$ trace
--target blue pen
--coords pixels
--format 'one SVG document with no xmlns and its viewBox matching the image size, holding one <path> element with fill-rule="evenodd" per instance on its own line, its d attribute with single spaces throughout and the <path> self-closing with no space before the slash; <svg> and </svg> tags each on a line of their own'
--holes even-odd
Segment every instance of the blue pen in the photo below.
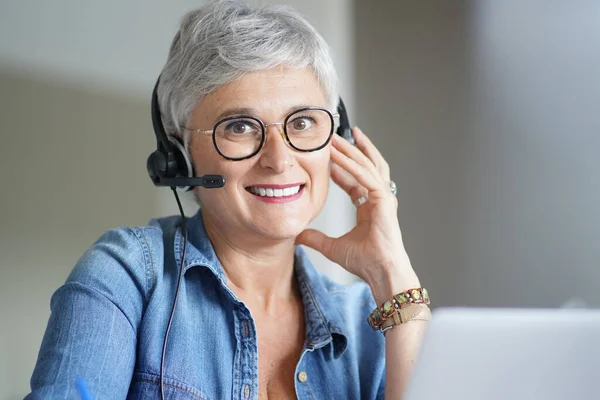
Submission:
<svg viewBox="0 0 600 400">
<path fill-rule="evenodd" d="M 87 384 L 84 378 L 82 377 L 78 377 L 76 381 L 76 383 L 80 396 L 81 396 L 81 400 L 93 400 L 93 397 Z"/>
</svg>

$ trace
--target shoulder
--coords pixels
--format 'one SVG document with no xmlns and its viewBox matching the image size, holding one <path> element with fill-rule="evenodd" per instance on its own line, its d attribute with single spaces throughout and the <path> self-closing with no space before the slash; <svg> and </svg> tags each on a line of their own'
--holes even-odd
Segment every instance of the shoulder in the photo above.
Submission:
<svg viewBox="0 0 600 400">
<path fill-rule="evenodd" d="M 119 289 L 128 290 L 132 283 L 144 298 L 151 293 L 156 282 L 158 267 L 162 265 L 164 260 L 163 254 L 165 237 L 172 236 L 178 220 L 175 216 L 152 220 L 145 226 L 125 226 L 109 230 L 103 233 L 93 245 L 79 259 L 67 280 L 66 284 L 78 284 L 115 294 Z"/>
</svg>

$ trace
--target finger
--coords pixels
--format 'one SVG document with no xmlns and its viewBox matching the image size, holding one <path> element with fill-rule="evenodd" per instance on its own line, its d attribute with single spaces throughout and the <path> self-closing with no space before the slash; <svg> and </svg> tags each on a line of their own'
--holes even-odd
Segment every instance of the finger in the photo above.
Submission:
<svg viewBox="0 0 600 400">
<path fill-rule="evenodd" d="M 334 163 L 331 170 L 331 176 L 334 182 L 344 190 L 350 197 L 353 202 L 360 197 L 367 194 L 367 190 L 363 187 L 347 172 L 343 168 L 338 165 Z"/>
<path fill-rule="evenodd" d="M 317 230 L 311 229 L 306 229 L 297 236 L 296 240 L 296 244 L 305 245 L 321 253 L 330 260 L 334 262 L 339 263 L 340 260 L 336 260 L 335 254 L 335 239 L 328 236 L 321 232 Z"/>
<path fill-rule="evenodd" d="M 389 164 L 385 160 L 385 159 L 377 148 L 363 131 L 360 128 L 356 127 L 353 129 L 353 133 L 355 140 L 356 146 L 373 162 L 381 174 L 384 180 L 390 180 L 390 171 Z"/>
<path fill-rule="evenodd" d="M 374 172 L 359 164 L 353 159 L 344 154 L 336 148 L 332 146 L 331 151 L 331 158 L 334 163 L 337 164 L 354 177 L 359 184 L 366 188 L 369 192 L 374 191 L 380 191 L 384 189 L 384 185 L 377 171 Z"/>
<path fill-rule="evenodd" d="M 377 168 L 373 162 L 360 150 L 356 147 L 351 145 L 349 142 L 338 137 L 337 136 L 333 142 L 333 147 L 340 151 L 340 152 L 344 154 L 372 172 L 378 179 L 383 180 Z"/>
</svg>

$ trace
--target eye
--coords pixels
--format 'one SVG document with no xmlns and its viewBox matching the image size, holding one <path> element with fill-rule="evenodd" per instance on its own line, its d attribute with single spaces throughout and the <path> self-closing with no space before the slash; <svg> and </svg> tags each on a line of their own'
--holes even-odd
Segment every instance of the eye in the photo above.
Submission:
<svg viewBox="0 0 600 400">
<path fill-rule="evenodd" d="M 238 134 L 242 134 L 246 133 L 249 129 L 248 125 L 246 123 L 242 122 L 237 122 L 228 125 L 227 130 L 233 133 Z"/>
<path fill-rule="evenodd" d="M 240 136 L 249 134 L 253 134 L 260 130 L 256 125 L 256 124 L 249 120 L 233 120 L 226 124 L 224 129 L 227 134 L 231 134 L 233 135 Z"/>
<path fill-rule="evenodd" d="M 307 130 L 311 128 L 314 122 L 313 118 L 306 116 L 296 117 L 292 122 L 291 120 L 291 127 L 292 127 L 294 131 L 303 131 Z"/>
</svg>

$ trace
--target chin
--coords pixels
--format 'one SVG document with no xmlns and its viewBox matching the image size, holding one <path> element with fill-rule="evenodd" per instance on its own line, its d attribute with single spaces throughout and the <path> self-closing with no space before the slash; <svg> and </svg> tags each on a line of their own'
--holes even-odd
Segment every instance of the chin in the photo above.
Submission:
<svg viewBox="0 0 600 400">
<path fill-rule="evenodd" d="M 309 221 L 305 220 L 298 220 L 294 218 L 272 219 L 266 218 L 259 221 L 253 221 L 253 230 L 262 236 L 274 240 L 278 240 L 295 239 L 301 232 L 307 228 Z"/>
</svg>

